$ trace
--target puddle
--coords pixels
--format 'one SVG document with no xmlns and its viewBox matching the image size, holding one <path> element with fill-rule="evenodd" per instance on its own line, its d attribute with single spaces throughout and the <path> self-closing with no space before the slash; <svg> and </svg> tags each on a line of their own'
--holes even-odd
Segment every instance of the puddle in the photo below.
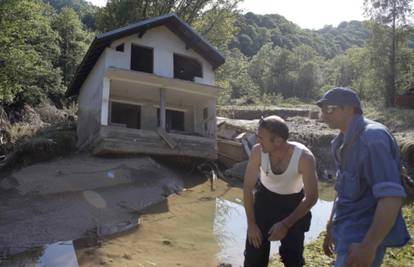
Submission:
<svg viewBox="0 0 414 267">
<path fill-rule="evenodd" d="M 16 267 L 20 266 L 43 267 L 56 267 L 60 266 L 71 267 L 79 267 L 74 247 L 72 241 L 62 241 L 51 244 L 44 246 L 46 247 L 31 249 L 30 251 L 16 255 L 6 259 L 0 261 L 0 266 Z"/>
<path fill-rule="evenodd" d="M 219 262 L 230 264 L 234 266 L 238 266 L 243 264 L 243 254 L 247 228 L 244 206 L 224 199 L 218 198 L 216 200 L 216 208 L 214 222 L 214 233 L 219 244 L 220 251 L 217 255 Z M 329 201 L 319 200 L 312 209 L 312 214 L 313 214 L 310 231 L 305 234 L 305 243 L 308 243 L 316 239 L 321 232 L 325 229 L 326 223 L 329 217 L 333 202 Z M 271 255 L 277 255 L 280 242 L 271 242 Z"/>
<path fill-rule="evenodd" d="M 79 267 L 74 247 L 72 241 L 62 241 L 64 242 L 59 242 L 49 245 L 45 248 L 45 252 L 43 254 L 40 258 L 38 264 L 37 262 L 36 267 L 51 267 L 58 266 L 75 267 Z"/>
</svg>

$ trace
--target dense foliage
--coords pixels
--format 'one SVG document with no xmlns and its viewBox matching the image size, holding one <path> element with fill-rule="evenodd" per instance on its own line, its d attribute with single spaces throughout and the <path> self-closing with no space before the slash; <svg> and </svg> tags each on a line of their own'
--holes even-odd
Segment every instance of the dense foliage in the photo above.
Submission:
<svg viewBox="0 0 414 267">
<path fill-rule="evenodd" d="M 96 12 L 98 11 L 98 7 L 95 6 L 88 2 L 84 0 L 43 0 L 44 2 L 49 4 L 53 7 L 59 12 L 64 8 L 69 8 L 73 9 L 77 13 L 85 27 L 89 29 L 90 30 L 95 30 L 96 28 Z"/>
<path fill-rule="evenodd" d="M 412 12 L 407 6 L 413 0 L 402 0 L 384 1 L 383 5 L 376 5 L 377 1 L 365 1 L 366 11 L 372 20 L 365 22 L 353 21 L 340 23 L 337 27 L 326 26 L 318 31 L 303 29 L 279 15 L 257 15 L 252 13 L 242 14 L 237 10 L 240 0 L 154 1 L 109 0 L 105 7 L 98 8 L 83 0 L 1 0 L 0 6 L 0 100 L 2 105 L 22 106 L 25 102 L 34 105 L 45 100 L 52 100 L 57 106 L 65 102 L 64 93 L 85 53 L 94 35 L 140 20 L 174 11 L 215 46 L 226 56 L 226 63 L 217 70 L 217 83 L 222 88 L 218 104 L 239 103 L 244 101 L 266 103 L 285 98 L 299 99 L 303 101 L 312 100 L 332 86 L 350 86 L 360 92 L 363 99 L 390 104 L 392 96 L 414 86 L 414 41 L 412 28 L 409 22 Z M 393 2 L 400 5 L 399 13 L 392 12 Z M 393 24 L 392 16 L 381 17 L 381 14 L 396 14 Z"/>
<path fill-rule="evenodd" d="M 287 20 L 282 16 L 276 14 L 272 15 L 256 15 L 250 12 L 239 17 L 237 24 L 240 29 L 239 33 L 235 37 L 230 46 L 232 48 L 237 48 L 247 56 L 252 56 L 256 54 L 264 44 L 270 42 L 275 46 L 290 49 L 302 45 L 306 45 L 311 47 L 321 55 L 329 59 L 351 47 L 362 47 L 369 34 L 368 30 L 363 26 L 362 22 L 357 21 L 345 22 L 340 23 L 337 27 L 327 26 L 317 31 L 305 30 L 298 27 L 298 26 Z"/>
</svg>

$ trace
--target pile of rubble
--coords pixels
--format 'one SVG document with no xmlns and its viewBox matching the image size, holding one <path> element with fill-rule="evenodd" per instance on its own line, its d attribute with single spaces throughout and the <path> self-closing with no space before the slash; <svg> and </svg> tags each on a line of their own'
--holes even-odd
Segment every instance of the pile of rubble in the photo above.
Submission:
<svg viewBox="0 0 414 267">
<path fill-rule="evenodd" d="M 242 120 L 230 119 L 222 117 L 217 117 L 217 133 L 218 155 L 219 162 L 226 168 L 224 175 L 236 178 L 243 179 L 244 174 L 250 154 L 251 149 L 256 142 L 256 135 L 259 119 L 251 120 Z M 318 120 L 304 117 L 289 117 L 285 119 L 290 129 L 290 135 L 289 140 L 304 143 L 313 153 L 317 160 L 317 166 L 319 178 L 323 180 L 332 180 L 335 167 L 330 152 L 330 142 L 336 134 L 336 131 L 330 129 L 324 124 Z"/>
<path fill-rule="evenodd" d="M 238 178 L 243 178 L 252 147 L 256 142 L 256 133 L 258 120 L 238 120 L 221 117 L 217 117 L 217 135 L 218 157 L 219 162 L 226 167 L 225 175 Z"/>
</svg>

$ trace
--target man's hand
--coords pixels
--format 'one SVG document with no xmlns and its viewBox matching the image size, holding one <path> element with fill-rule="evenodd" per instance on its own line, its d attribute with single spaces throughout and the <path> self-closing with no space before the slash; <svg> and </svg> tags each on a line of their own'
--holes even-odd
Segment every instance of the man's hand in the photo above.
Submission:
<svg viewBox="0 0 414 267">
<path fill-rule="evenodd" d="M 277 241 L 282 239 L 287 235 L 288 231 L 289 230 L 287 225 L 286 224 L 282 222 L 277 222 L 279 223 L 275 223 L 270 229 L 268 233 L 269 235 L 268 240 L 271 241 Z"/>
<path fill-rule="evenodd" d="M 334 247 L 332 233 L 332 227 L 329 223 L 326 228 L 326 234 L 323 241 L 323 250 L 326 256 L 332 256 L 334 251 Z"/>
<path fill-rule="evenodd" d="M 249 243 L 255 247 L 256 248 L 260 248 L 262 243 L 262 236 L 261 232 L 259 228 L 256 224 L 251 224 L 253 225 L 249 225 L 248 228 L 247 234 Z"/>
<path fill-rule="evenodd" d="M 348 254 L 346 262 L 346 267 L 369 267 L 373 263 L 375 256 L 376 252 L 376 248 L 373 246 L 368 245 L 363 243 L 352 243 L 348 251 Z"/>
</svg>

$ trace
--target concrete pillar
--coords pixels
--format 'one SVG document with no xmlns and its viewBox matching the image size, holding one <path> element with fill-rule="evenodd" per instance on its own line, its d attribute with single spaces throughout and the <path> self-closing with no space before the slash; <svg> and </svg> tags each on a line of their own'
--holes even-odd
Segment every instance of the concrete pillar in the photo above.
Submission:
<svg viewBox="0 0 414 267">
<path fill-rule="evenodd" d="M 159 89 L 160 91 L 160 128 L 164 129 L 165 131 L 166 127 L 166 110 L 165 101 L 165 88 L 161 88 Z"/>
<path fill-rule="evenodd" d="M 109 113 L 109 105 L 110 85 L 110 79 L 106 77 L 104 77 L 103 82 L 102 94 L 101 113 L 101 125 L 107 126 L 108 125 Z"/>
</svg>

